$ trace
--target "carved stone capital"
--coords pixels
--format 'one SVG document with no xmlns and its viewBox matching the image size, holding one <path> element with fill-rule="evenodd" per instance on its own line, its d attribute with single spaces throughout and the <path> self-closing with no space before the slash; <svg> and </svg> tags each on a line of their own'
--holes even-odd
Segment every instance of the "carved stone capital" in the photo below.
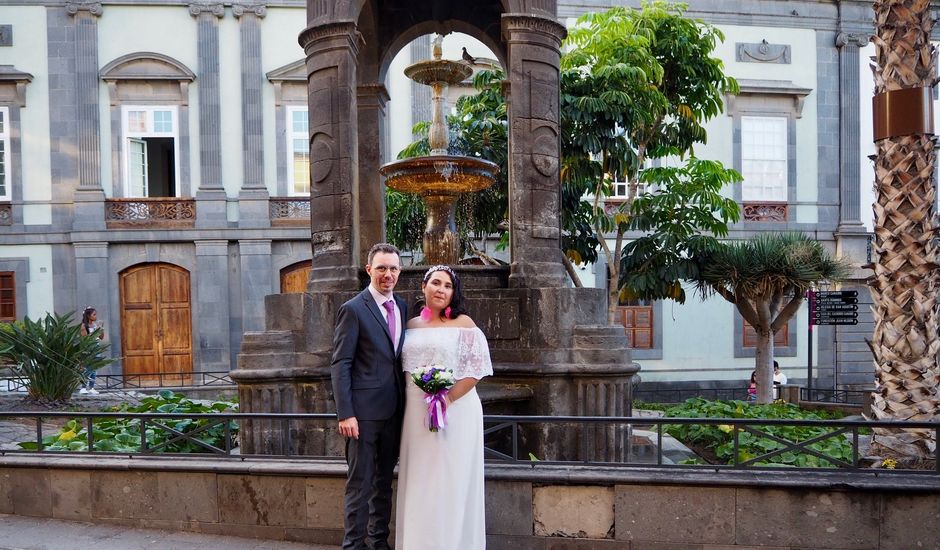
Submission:
<svg viewBox="0 0 940 550">
<path fill-rule="evenodd" d="M 224 17 L 225 11 L 223 3 L 219 2 L 215 2 L 211 3 L 207 2 L 193 2 L 188 5 L 189 12 L 192 16 L 197 17 L 202 14 L 205 13 L 213 15 L 218 18 Z"/>
<path fill-rule="evenodd" d="M 266 4 L 262 3 L 251 3 L 247 4 L 235 3 L 231 5 L 233 14 L 236 18 L 240 18 L 247 13 L 252 14 L 259 18 L 264 18 L 266 15 Z"/>
<path fill-rule="evenodd" d="M 869 33 L 849 33 L 841 32 L 836 36 L 835 43 L 836 47 L 841 49 L 843 47 L 849 45 L 849 46 L 864 47 L 869 43 L 872 37 Z"/>
<path fill-rule="evenodd" d="M 87 12 L 92 15 L 97 17 L 102 15 L 103 10 L 102 3 L 98 1 L 78 0 L 68 0 L 65 5 L 67 13 L 73 16 L 77 15 L 80 12 Z"/>
<path fill-rule="evenodd" d="M 547 36 L 557 41 L 560 47 L 561 42 L 567 35 L 567 28 L 553 19 L 525 14 L 510 14 L 503 14 L 501 19 L 502 33 L 508 40 L 513 33 L 524 33 L 529 32 Z"/>
<path fill-rule="evenodd" d="M 309 49 L 314 48 L 318 42 L 345 37 L 349 40 L 349 44 L 355 55 L 358 55 L 358 51 L 364 43 L 363 37 L 359 31 L 355 22 L 349 21 L 341 21 L 318 25 L 308 27 L 302 31 L 298 39 L 299 43 L 309 55 Z"/>
</svg>

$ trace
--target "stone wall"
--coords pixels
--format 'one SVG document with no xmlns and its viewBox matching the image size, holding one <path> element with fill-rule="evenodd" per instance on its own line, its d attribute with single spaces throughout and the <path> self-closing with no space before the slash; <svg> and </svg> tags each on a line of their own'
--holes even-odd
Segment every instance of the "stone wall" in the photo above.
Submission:
<svg viewBox="0 0 940 550">
<path fill-rule="evenodd" d="M 905 549 L 940 549 L 940 477 L 933 475 L 868 475 L 839 473 L 695 471 L 508 466 L 487 465 L 487 516 L 488 548 L 534 550 L 621 549 L 717 550 L 730 548 Z M 0 513 L 317 543 L 339 544 L 342 534 L 342 501 L 345 467 L 342 463 L 260 460 L 78 458 L 15 456 L 0 457 Z"/>
</svg>

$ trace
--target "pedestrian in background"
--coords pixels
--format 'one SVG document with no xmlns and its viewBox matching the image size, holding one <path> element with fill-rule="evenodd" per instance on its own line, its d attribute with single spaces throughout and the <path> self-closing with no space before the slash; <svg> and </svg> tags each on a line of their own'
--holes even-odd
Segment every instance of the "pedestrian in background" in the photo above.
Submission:
<svg viewBox="0 0 940 550">
<path fill-rule="evenodd" d="M 99 340 L 104 340 L 105 336 L 103 325 L 97 318 L 97 312 L 95 308 L 88 306 L 83 312 L 81 324 L 81 333 L 83 336 L 92 335 L 96 335 Z M 94 387 L 96 379 L 96 371 L 86 366 L 84 371 L 85 379 L 79 393 L 95 395 L 99 393 Z"/>
</svg>

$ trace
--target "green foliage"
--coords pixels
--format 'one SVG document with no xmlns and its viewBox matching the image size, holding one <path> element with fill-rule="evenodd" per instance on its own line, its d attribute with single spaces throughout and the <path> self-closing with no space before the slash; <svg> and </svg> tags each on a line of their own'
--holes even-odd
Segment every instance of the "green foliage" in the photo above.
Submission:
<svg viewBox="0 0 940 550">
<path fill-rule="evenodd" d="M 724 168 L 719 162 L 703 160 L 692 157 L 683 166 L 650 168 L 641 172 L 640 181 L 655 186 L 651 191 L 635 198 L 630 207 L 629 228 L 642 232 L 642 236 L 625 244 L 621 252 L 619 285 L 621 301 L 636 299 L 648 300 L 671 299 L 683 304 L 686 297 L 680 281 L 698 279 L 700 270 L 699 258 L 709 254 L 720 246 L 716 237 L 725 237 L 728 232 L 728 224 L 740 220 L 739 209 L 734 200 L 721 195 L 721 189 L 726 185 L 740 180 L 740 175 L 734 170 Z"/>
<path fill-rule="evenodd" d="M 763 405 L 748 404 L 741 401 L 711 401 L 700 398 L 692 398 L 684 403 L 667 408 L 664 413 L 665 417 L 682 418 L 775 419 L 825 420 L 834 417 L 831 413 L 805 411 L 793 404 L 779 402 Z M 734 425 L 669 425 L 664 428 L 669 434 L 681 441 L 713 450 L 720 461 L 725 464 L 734 464 Z M 768 438 L 739 429 L 738 462 L 750 460 L 769 452 L 785 448 L 783 444 Z M 793 449 L 755 464 L 759 465 L 790 466 L 809 468 L 835 468 L 833 463 L 810 454 Z M 835 431 L 831 428 L 800 426 L 757 426 L 760 431 L 794 443 L 801 442 Z M 808 445 L 810 449 L 838 460 L 852 463 L 852 445 L 844 436 L 839 435 Z"/>
<path fill-rule="evenodd" d="M 814 284 L 824 281 L 838 281 L 848 275 L 850 267 L 844 260 L 832 257 L 819 242 L 802 233 L 760 234 L 748 240 L 723 244 L 700 257 L 701 269 L 696 280 L 699 290 L 705 296 L 718 292 L 724 296 L 732 295 L 738 299 L 761 300 L 782 293 L 789 295 L 802 294 Z"/>
<path fill-rule="evenodd" d="M 138 406 L 123 405 L 113 408 L 111 412 L 140 413 L 201 414 L 208 413 L 237 412 L 237 404 L 225 401 L 217 401 L 207 405 L 191 401 L 180 394 L 167 390 L 161 390 L 158 396 L 144 397 Z M 140 452 L 141 434 L 139 420 L 120 418 L 97 418 L 93 425 L 93 450 L 104 452 Z M 53 451 L 88 451 L 87 426 L 83 419 L 71 419 L 57 433 L 43 438 L 43 449 Z M 156 425 L 157 423 L 183 433 L 190 433 L 216 421 L 209 419 L 159 419 L 148 421 L 146 433 L 147 446 L 151 448 L 162 444 L 178 436 Z M 218 448 L 225 448 L 225 422 L 218 423 L 194 436 L 198 440 Z M 180 440 L 161 448 L 156 452 L 171 453 L 208 453 L 208 449 L 189 441 Z M 236 421 L 228 421 L 233 446 L 239 431 Z M 36 441 L 18 443 L 22 449 L 39 450 Z"/>
<path fill-rule="evenodd" d="M 82 335 L 79 324 L 73 324 L 72 315 L 47 314 L 40 321 L 33 321 L 26 317 L 23 321 L 6 325 L 0 332 L 0 359 L 11 363 L 14 375 L 25 377 L 29 398 L 51 403 L 67 401 L 84 380 L 84 369 L 98 370 L 114 361 L 104 357 L 109 345 L 98 339 L 97 334 Z"/>
<path fill-rule="evenodd" d="M 575 196 L 594 195 L 598 201 L 582 219 L 590 219 L 597 234 L 617 233 L 617 244 L 612 251 L 601 241 L 616 281 L 611 286 L 626 290 L 619 298 L 640 297 L 685 299 L 678 280 L 692 267 L 683 254 L 706 245 L 711 241 L 685 243 L 704 233 L 719 233 L 728 221 L 737 219 L 737 206 L 719 195 L 721 185 L 740 180 L 740 176 L 716 163 L 689 162 L 680 175 L 664 169 L 646 167 L 649 159 L 684 156 L 706 140 L 704 123 L 721 112 L 723 94 L 738 92 L 737 81 L 724 75 L 722 62 L 711 54 L 723 36 L 717 28 L 684 15 L 685 5 L 657 1 L 643 3 L 641 9 L 616 7 L 604 12 L 584 14 L 570 31 L 561 65 L 561 102 L 564 193 Z M 689 229 L 681 233 L 674 227 L 658 227 L 655 222 L 673 224 L 675 220 L 664 220 L 665 211 L 646 213 L 642 208 L 659 206 L 649 201 L 634 209 L 630 203 L 640 182 L 666 189 L 678 207 L 692 207 L 692 213 L 677 212 Z M 599 200 L 612 194 L 614 181 L 629 183 L 628 201 L 606 212 Z M 625 231 L 641 227 L 658 234 L 638 245 L 621 248 Z M 684 199 L 678 180 L 684 179 L 687 187 L 697 187 L 697 195 Z M 620 269 L 638 269 L 638 273 L 618 274 Z M 695 179 L 704 176 L 714 180 L 700 183 Z M 645 214 L 642 220 L 632 221 L 639 214 Z M 655 279 L 673 278 L 660 284 Z"/>
</svg>

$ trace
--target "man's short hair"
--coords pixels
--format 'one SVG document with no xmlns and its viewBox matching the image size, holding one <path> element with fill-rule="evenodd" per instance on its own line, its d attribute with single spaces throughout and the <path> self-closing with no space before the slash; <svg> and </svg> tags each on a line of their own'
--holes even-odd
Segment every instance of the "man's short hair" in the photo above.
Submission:
<svg viewBox="0 0 940 550">
<path fill-rule="evenodd" d="M 398 248 L 391 244 L 387 243 L 377 243 L 370 248 L 368 255 L 368 264 L 371 265 L 375 254 L 379 253 L 383 253 L 396 254 L 400 259 L 401 254 Z"/>
</svg>

